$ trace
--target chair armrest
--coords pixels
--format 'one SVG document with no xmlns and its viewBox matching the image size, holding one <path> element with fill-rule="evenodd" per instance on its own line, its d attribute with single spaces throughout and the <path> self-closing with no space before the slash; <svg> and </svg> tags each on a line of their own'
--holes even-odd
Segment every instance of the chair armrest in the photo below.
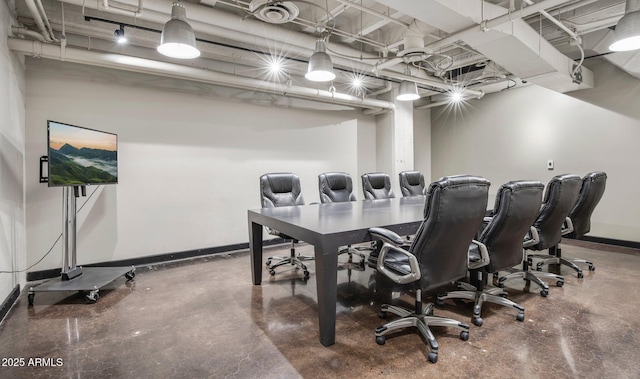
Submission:
<svg viewBox="0 0 640 379">
<path fill-rule="evenodd" d="M 563 235 L 563 236 L 571 233 L 574 231 L 574 227 L 571 218 L 567 217 L 566 217 L 561 229 L 561 235 Z"/>
<path fill-rule="evenodd" d="M 393 281 L 399 284 L 406 284 L 420 280 L 421 274 L 417 258 L 406 250 L 398 247 L 404 245 L 404 240 L 394 232 L 383 228 L 370 228 L 369 231 L 371 235 L 380 239 L 384 242 L 377 260 L 377 270 L 382 273 Z M 408 259 L 411 272 L 405 275 L 400 275 L 390 270 L 384 266 L 385 257 L 390 250 L 405 255 Z"/>
<path fill-rule="evenodd" d="M 488 265 L 490 261 L 490 259 L 487 248 L 484 244 L 476 240 L 472 240 L 472 244 L 475 244 L 479 249 L 481 258 L 479 261 L 473 262 L 469 261 L 468 268 L 469 269 L 475 269 Z"/>
<path fill-rule="evenodd" d="M 531 226 L 529 231 L 525 237 L 524 236 L 523 247 L 527 247 L 535 245 L 539 242 L 539 235 L 537 230 L 535 227 Z"/>
<path fill-rule="evenodd" d="M 382 240 L 387 243 L 391 244 L 395 246 L 400 246 L 404 244 L 405 240 L 396 233 L 387 229 L 381 228 L 369 228 L 369 232 L 371 236 L 376 237 Z"/>
</svg>

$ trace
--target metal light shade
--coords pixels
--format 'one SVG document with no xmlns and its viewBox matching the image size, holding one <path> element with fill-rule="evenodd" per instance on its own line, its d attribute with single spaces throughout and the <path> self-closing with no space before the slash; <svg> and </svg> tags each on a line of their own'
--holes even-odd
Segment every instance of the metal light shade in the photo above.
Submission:
<svg viewBox="0 0 640 379">
<path fill-rule="evenodd" d="M 318 39 L 316 42 L 316 49 L 309 61 L 307 74 L 305 74 L 305 78 L 311 81 L 320 82 L 332 81 L 336 76 L 333 71 L 333 65 L 330 56 L 325 51 L 325 43 L 323 39 Z"/>
<path fill-rule="evenodd" d="M 161 37 L 161 44 L 157 47 L 157 51 L 162 54 L 169 57 L 183 59 L 191 59 L 200 56 L 200 52 L 196 47 L 196 42 L 194 33 L 191 27 L 186 20 L 186 9 L 181 3 L 174 3 L 172 7 L 171 19 L 164 25 Z"/>
<path fill-rule="evenodd" d="M 401 101 L 411 101 L 419 99 L 420 97 L 418 93 L 417 84 L 412 81 L 403 80 L 400 84 L 398 95 L 396 96 L 396 100 Z"/>
<path fill-rule="evenodd" d="M 612 51 L 626 51 L 640 49 L 640 11 L 635 11 L 625 14 L 618 22 L 615 31 L 615 41 L 608 47 Z"/>
</svg>

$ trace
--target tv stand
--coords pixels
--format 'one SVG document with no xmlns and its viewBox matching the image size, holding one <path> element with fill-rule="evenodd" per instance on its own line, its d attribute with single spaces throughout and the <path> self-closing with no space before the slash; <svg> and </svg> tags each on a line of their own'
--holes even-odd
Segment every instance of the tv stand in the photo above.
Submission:
<svg viewBox="0 0 640 379">
<path fill-rule="evenodd" d="M 76 201 L 79 196 L 86 196 L 86 188 L 83 186 L 63 187 L 63 207 L 64 217 L 63 240 L 63 265 L 60 278 L 52 279 L 30 288 L 28 292 L 28 304 L 33 306 L 35 292 L 58 291 L 77 291 L 86 292 L 85 297 L 88 303 L 95 303 L 99 298 L 99 289 L 112 282 L 120 276 L 124 276 L 130 282 L 135 276 L 135 267 L 77 267 L 76 234 Z"/>
</svg>

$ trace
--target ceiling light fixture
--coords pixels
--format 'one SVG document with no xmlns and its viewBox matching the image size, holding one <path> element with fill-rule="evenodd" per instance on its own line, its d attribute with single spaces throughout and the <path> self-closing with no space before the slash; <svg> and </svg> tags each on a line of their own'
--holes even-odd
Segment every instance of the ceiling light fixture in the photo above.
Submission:
<svg viewBox="0 0 640 379">
<path fill-rule="evenodd" d="M 123 44 L 128 42 L 128 40 L 126 36 L 125 35 L 124 29 L 124 25 L 121 24 L 119 28 L 115 30 L 114 34 L 116 38 L 117 43 L 119 44 Z"/>
<path fill-rule="evenodd" d="M 455 103 L 460 103 L 463 99 L 463 92 L 460 90 L 454 90 L 450 92 L 450 102 Z"/>
<path fill-rule="evenodd" d="M 413 81 L 407 80 L 403 80 L 400 84 L 398 95 L 396 96 L 396 100 L 401 101 L 413 101 L 419 99 L 420 97 L 418 93 L 417 84 Z M 406 75 L 411 76 L 410 68 L 407 65 L 405 72 Z"/>
<path fill-rule="evenodd" d="M 200 51 L 196 48 L 195 37 L 193 30 L 186 20 L 186 9 L 181 3 L 172 3 L 171 19 L 164 25 L 161 37 L 161 44 L 157 47 L 157 51 L 163 55 L 173 58 L 184 59 L 192 59 L 200 56 Z"/>
<path fill-rule="evenodd" d="M 323 37 L 316 40 L 316 48 L 314 53 L 309 60 L 307 73 L 305 74 L 305 78 L 311 81 L 320 82 L 325 82 L 334 80 L 336 76 L 333 71 L 333 65 L 330 57 L 326 52 L 325 41 Z"/>
<path fill-rule="evenodd" d="M 618 22 L 615 29 L 614 38 L 614 42 L 608 47 L 612 51 L 627 51 L 640 49 L 640 0 L 627 0 L 625 14 Z"/>
</svg>

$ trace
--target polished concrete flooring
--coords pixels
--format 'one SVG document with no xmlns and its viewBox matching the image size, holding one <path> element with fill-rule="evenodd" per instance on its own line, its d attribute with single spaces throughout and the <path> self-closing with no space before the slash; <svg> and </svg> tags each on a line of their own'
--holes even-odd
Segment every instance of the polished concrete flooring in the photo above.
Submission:
<svg viewBox="0 0 640 379">
<path fill-rule="evenodd" d="M 100 298 L 95 304 L 86 304 L 83 294 L 63 292 L 36 293 L 34 306 L 28 306 L 26 289 L 0 327 L 0 378 L 360 378 L 391 377 L 468 378 L 640 378 L 640 290 L 640 251 L 572 241 L 562 244 L 564 256 L 578 256 L 595 261 L 597 269 L 579 280 L 570 269 L 562 268 L 567 283 L 561 288 L 551 286 L 548 298 L 541 297 L 533 284 L 530 292 L 523 292 L 524 282 L 518 279 L 506 283 L 511 298 L 527 308 L 524 322 L 515 321 L 515 311 L 485 303 L 483 310 L 484 326 L 471 326 L 470 337 L 466 342 L 459 339 L 457 329 L 433 328 L 440 347 L 439 361 L 434 365 L 427 361 L 428 349 L 419 335 L 411 331 L 394 335 L 382 346 L 375 344 L 374 329 L 383 323 L 377 316 L 381 303 L 412 304 L 411 294 L 385 290 L 387 284 L 368 266 L 365 271 L 339 270 L 336 344 L 325 348 L 318 341 L 314 264 L 310 263 L 311 278 L 304 282 L 298 272 L 290 271 L 270 277 L 265 269 L 263 285 L 255 286 L 251 284 L 249 256 L 246 251 L 148 267 L 139 267 L 134 282 L 119 278 L 100 292 Z M 469 304 L 458 304 L 448 301 L 434 313 L 470 322 L 472 310 Z M 5 367 L 9 362 L 6 358 L 25 358 L 25 367 Z M 284 247 L 266 249 L 265 256 L 288 252 Z M 312 246 L 302 245 L 298 250 L 311 255 Z M 37 367 L 31 358 L 44 358 Z"/>
</svg>

